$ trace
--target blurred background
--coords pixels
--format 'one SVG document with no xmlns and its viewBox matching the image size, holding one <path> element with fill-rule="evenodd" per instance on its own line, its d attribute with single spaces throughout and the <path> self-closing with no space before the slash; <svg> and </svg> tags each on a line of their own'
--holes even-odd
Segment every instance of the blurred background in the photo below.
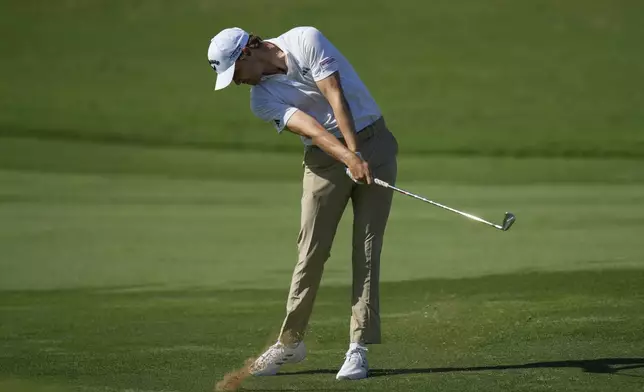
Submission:
<svg viewBox="0 0 644 392">
<path fill-rule="evenodd" d="M 182 269 L 186 283 L 220 282 L 221 271 L 276 253 L 261 268 L 290 270 L 293 241 L 297 233 L 301 151 L 299 139 L 289 134 L 280 135 L 250 114 L 248 86 L 213 92 L 215 75 L 208 66 L 205 55 L 210 38 L 224 27 L 239 26 L 268 39 L 299 25 L 316 25 L 349 58 L 375 97 L 401 146 L 399 184 L 448 204 L 496 219 L 508 208 L 519 215 L 518 235 L 532 229 L 552 233 L 552 220 L 565 219 L 580 199 L 608 203 L 587 208 L 574 230 L 618 218 L 614 210 L 603 216 L 602 209 L 620 207 L 619 197 L 641 197 L 641 188 L 607 186 L 644 182 L 644 67 L 642 5 L 633 1 L 536 1 L 328 2 L 324 4 L 296 1 L 79 1 L 6 1 L 1 5 L 1 48 L 0 135 L 2 269 L 0 284 L 11 288 L 129 282 L 131 273 L 147 282 L 167 283 L 177 278 L 166 270 Z M 473 242 L 495 238 L 485 249 L 492 249 L 502 237 L 416 202 L 397 199 L 392 225 L 407 212 L 424 218 L 411 227 L 393 229 L 393 238 L 437 237 L 436 228 L 443 223 L 474 233 Z M 395 258 L 411 263 L 426 250 L 394 241 Z M 56 272 L 63 264 L 75 272 L 53 282 L 30 269 L 41 265 Z M 455 255 L 456 249 L 433 247 L 464 265 L 457 275 L 467 272 L 471 254 Z M 454 275 L 439 256 L 427 274 Z M 538 268 L 543 262 L 527 256 L 520 268 Z M 520 237 L 527 249 L 541 249 L 533 237 Z M 252 237 L 257 254 L 240 252 Z M 437 243 L 454 241 L 455 231 Z M 285 226 L 273 229 L 276 220 Z"/>
<path fill-rule="evenodd" d="M 542 260 L 528 255 L 501 268 L 588 267 L 584 261 L 566 259 L 552 262 L 570 249 L 620 234 L 588 234 L 584 230 L 641 210 L 644 154 L 644 67 L 642 5 L 635 1 L 430 1 L 331 1 L 321 4 L 299 1 L 122 1 L 4 1 L 1 6 L 0 173 L 0 242 L 2 249 L 0 287 L 47 287 L 144 282 L 201 284 L 222 283 L 239 272 L 265 258 L 258 270 L 290 271 L 298 222 L 302 148 L 297 137 L 279 134 L 250 114 L 248 86 L 213 92 L 215 76 L 206 61 L 209 39 L 224 27 L 239 26 L 265 38 L 274 37 L 297 25 L 316 25 L 348 57 L 380 105 L 400 144 L 400 185 L 444 203 L 498 220 L 506 209 L 518 213 L 519 223 L 512 244 L 525 253 L 548 246 L 557 221 L 580 233 L 575 244 L 573 231 L 551 240 L 563 248 Z M 503 237 L 417 202 L 397 199 L 392 220 L 392 255 L 407 268 L 384 267 L 394 279 L 414 276 L 426 240 L 438 255 L 422 271 L 431 276 L 470 274 L 472 257 L 508 244 L 498 242 Z M 477 249 L 451 248 L 470 230 Z M 63 266 L 70 273 L 53 280 L 31 268 L 57 271 Z M 570 207 L 580 208 L 581 200 L 596 203 L 574 216 Z M 474 273 L 498 271 L 494 264 L 483 263 Z M 444 223 L 463 231 L 446 234 L 436 229 Z M 625 245 L 612 243 L 600 247 L 602 253 Z M 249 237 L 254 239 L 250 253 L 242 252 Z M 349 264 L 341 262 L 337 268 L 347 273 Z M 346 246 L 349 235 L 339 235 L 339 241 Z M 628 254 L 618 263 L 634 263 Z"/>
<path fill-rule="evenodd" d="M 248 87 L 213 94 L 214 75 L 204 60 L 210 38 L 224 27 L 237 25 L 266 38 L 274 37 L 297 25 L 315 25 L 349 58 L 382 107 L 403 146 L 403 154 L 435 154 L 528 157 L 640 157 L 644 154 L 643 115 L 641 9 L 635 1 L 536 1 L 519 3 L 508 1 L 433 1 L 426 4 L 412 1 L 330 2 L 317 6 L 309 2 L 281 0 L 274 3 L 262 1 L 78 1 L 7 1 L 2 4 L 2 112 L 0 117 L 2 136 L 131 144 L 180 145 L 211 149 L 300 152 L 299 143 L 291 137 L 279 138 L 248 113 Z"/>
<path fill-rule="evenodd" d="M 297 191 L 275 181 L 299 184 L 301 146 L 297 136 L 281 135 L 251 115 L 247 86 L 213 93 L 215 75 L 208 66 L 205 55 L 210 38 L 224 27 L 239 26 L 268 39 L 299 25 L 316 25 L 349 58 L 377 100 L 401 146 L 400 184 L 478 184 L 481 192 L 490 191 L 488 185 L 554 183 L 638 183 L 644 180 L 644 100 L 641 7 L 637 2 L 536 1 L 519 3 L 510 1 L 356 2 L 330 2 L 318 5 L 299 1 L 237 1 L 67 1 L 3 2 L 1 15 L 2 87 L 0 94 L 0 159 L 6 200 L 39 198 L 39 207 L 60 208 L 59 198 L 67 198 L 68 208 L 78 202 L 106 208 L 96 197 L 119 200 L 134 190 L 121 182 L 131 180 L 142 192 L 140 204 L 149 204 L 147 198 L 197 197 L 203 203 L 221 205 L 217 198 L 278 200 L 279 207 L 293 209 L 290 228 L 278 236 L 292 242 L 297 230 Z M 31 229 L 43 230 L 40 219 L 24 230 L 18 241 L 5 240 L 3 266 L 36 264 L 42 250 L 50 257 L 92 263 L 71 248 L 79 240 L 52 217 L 45 219 L 52 235 L 34 238 Z M 439 193 L 445 204 L 486 207 L 486 200 L 463 200 L 463 192 L 442 187 Z M 3 235 L 16 235 L 28 221 L 16 216 L 18 227 L 9 222 L 18 209 L 4 203 Z M 236 186 L 200 181 L 177 187 L 161 179 L 233 180 Z M 198 229 L 210 232 L 212 252 L 217 253 L 218 220 Z M 116 233 L 135 229 L 111 215 Z M 441 218 L 444 214 L 413 203 L 413 209 Z M 86 222 L 89 231 L 99 229 L 103 219 Z M 236 235 L 242 236 L 257 228 L 254 221 Z M 106 215 L 136 203 L 123 201 Z M 145 176 L 140 182 L 130 177 L 108 177 L 117 174 Z M 5 273 L 2 279 L 17 285 L 16 276 Z M 67 246 L 63 255 L 52 251 L 55 246 Z M 34 220 L 43 216 L 28 208 Z M 432 228 L 427 225 L 418 227 L 430 234 Z M 161 189 L 149 189 L 148 180 Z M 111 241 L 110 247 L 119 247 L 120 241 Z M 501 217 L 503 205 L 493 212 Z M 135 249 L 147 255 L 151 249 Z M 73 181 L 74 192 L 65 181 Z M 253 189 L 237 188 L 244 183 Z"/>
</svg>

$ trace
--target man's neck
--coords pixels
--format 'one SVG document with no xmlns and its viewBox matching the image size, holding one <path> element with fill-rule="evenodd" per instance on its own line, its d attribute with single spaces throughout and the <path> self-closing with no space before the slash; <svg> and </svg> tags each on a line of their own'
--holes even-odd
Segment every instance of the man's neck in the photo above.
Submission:
<svg viewBox="0 0 644 392">
<path fill-rule="evenodd" d="M 288 71 L 287 57 L 285 52 L 280 49 L 275 45 L 266 41 L 265 46 L 265 68 L 263 74 L 267 76 L 277 74 L 286 74 Z"/>
</svg>

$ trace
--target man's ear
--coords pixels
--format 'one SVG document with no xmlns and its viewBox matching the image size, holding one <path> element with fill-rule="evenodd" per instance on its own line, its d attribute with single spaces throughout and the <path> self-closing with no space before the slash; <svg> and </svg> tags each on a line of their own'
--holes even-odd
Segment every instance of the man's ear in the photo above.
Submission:
<svg viewBox="0 0 644 392">
<path fill-rule="evenodd" d="M 242 54 L 245 56 L 251 56 L 251 52 L 250 48 L 246 47 L 242 49 Z"/>
</svg>

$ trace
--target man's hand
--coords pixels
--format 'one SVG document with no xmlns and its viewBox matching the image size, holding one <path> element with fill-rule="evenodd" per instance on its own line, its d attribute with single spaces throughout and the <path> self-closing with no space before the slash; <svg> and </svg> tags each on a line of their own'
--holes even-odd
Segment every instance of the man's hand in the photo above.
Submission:
<svg viewBox="0 0 644 392">
<path fill-rule="evenodd" d="M 347 166 L 350 176 L 354 182 L 361 183 L 372 184 L 373 180 L 368 163 L 364 161 L 359 153 L 356 153 L 350 161 Z"/>
</svg>

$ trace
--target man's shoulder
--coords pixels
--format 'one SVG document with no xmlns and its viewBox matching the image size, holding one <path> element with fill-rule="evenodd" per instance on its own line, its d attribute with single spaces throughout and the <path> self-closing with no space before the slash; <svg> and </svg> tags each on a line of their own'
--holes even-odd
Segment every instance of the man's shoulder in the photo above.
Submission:
<svg viewBox="0 0 644 392">
<path fill-rule="evenodd" d="M 251 106 L 255 107 L 267 104 L 275 100 L 275 98 L 268 88 L 269 81 L 264 81 L 257 85 L 252 86 L 250 90 L 250 96 Z"/>
<path fill-rule="evenodd" d="M 266 89 L 260 84 L 252 86 L 250 90 L 250 95 L 251 101 L 255 101 L 263 99 L 265 99 L 268 94 L 267 93 Z"/>
<path fill-rule="evenodd" d="M 252 112 L 256 114 L 264 109 L 268 105 L 270 101 L 270 97 L 265 88 L 260 85 L 256 85 L 251 87 L 250 94 L 250 107 Z"/>
<path fill-rule="evenodd" d="M 277 38 L 286 42 L 290 45 L 295 46 L 293 45 L 300 46 L 304 44 L 306 40 L 322 33 L 315 27 L 311 26 L 299 26 L 287 31 Z"/>
<path fill-rule="evenodd" d="M 316 27 L 310 26 L 297 26 L 283 33 L 281 36 L 284 37 L 288 36 L 289 37 L 298 36 L 319 32 L 319 31 Z"/>
</svg>

